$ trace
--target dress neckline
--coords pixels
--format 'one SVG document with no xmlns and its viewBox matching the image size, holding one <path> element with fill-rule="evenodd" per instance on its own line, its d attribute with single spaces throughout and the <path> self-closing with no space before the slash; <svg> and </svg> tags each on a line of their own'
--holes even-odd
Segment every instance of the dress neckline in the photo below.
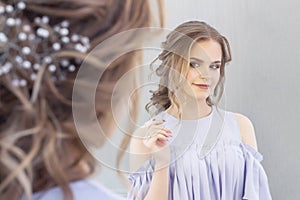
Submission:
<svg viewBox="0 0 300 200">
<path fill-rule="evenodd" d="M 210 119 L 214 112 L 215 108 L 215 107 L 213 104 L 211 112 L 207 115 L 203 117 L 196 119 L 183 119 L 180 121 L 188 121 L 186 122 L 191 121 L 191 122 L 198 121 L 202 121 L 208 119 Z M 170 119 L 178 121 L 180 120 L 176 117 L 172 115 L 165 111 L 163 111 L 164 115 L 168 116 Z"/>
</svg>

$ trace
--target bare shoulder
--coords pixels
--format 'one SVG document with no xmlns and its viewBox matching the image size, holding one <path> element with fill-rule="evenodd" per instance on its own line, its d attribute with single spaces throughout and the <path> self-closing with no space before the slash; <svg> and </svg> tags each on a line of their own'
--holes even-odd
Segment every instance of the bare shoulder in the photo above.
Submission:
<svg viewBox="0 0 300 200">
<path fill-rule="evenodd" d="M 235 113 L 236 118 L 238 123 L 241 135 L 242 141 L 244 143 L 249 145 L 255 149 L 257 152 L 257 143 L 256 139 L 255 132 L 253 125 L 250 119 L 247 117 L 239 113 Z"/>
</svg>

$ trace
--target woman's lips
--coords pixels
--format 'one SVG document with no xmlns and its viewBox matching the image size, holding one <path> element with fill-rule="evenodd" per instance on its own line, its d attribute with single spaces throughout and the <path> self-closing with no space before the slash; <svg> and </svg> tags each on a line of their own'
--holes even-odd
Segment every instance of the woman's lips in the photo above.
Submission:
<svg viewBox="0 0 300 200">
<path fill-rule="evenodd" d="M 192 84 L 202 89 L 208 89 L 209 87 L 209 85 L 203 84 Z"/>
</svg>

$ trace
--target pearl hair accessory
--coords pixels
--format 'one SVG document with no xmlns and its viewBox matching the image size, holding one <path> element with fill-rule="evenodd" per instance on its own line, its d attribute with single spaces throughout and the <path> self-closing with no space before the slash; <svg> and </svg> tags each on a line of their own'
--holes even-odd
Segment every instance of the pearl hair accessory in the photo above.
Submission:
<svg viewBox="0 0 300 200">
<path fill-rule="evenodd" d="M 26 86 L 29 81 L 21 77 L 20 70 L 26 70 L 29 74 L 31 81 L 35 80 L 38 72 L 42 66 L 46 66 L 47 71 L 52 75 L 51 80 L 63 80 L 67 74 L 76 71 L 76 67 L 81 61 L 80 59 L 62 58 L 61 57 L 57 58 L 52 55 L 61 51 L 75 51 L 84 54 L 88 52 L 90 48 L 90 41 L 88 37 L 82 36 L 77 34 L 73 34 L 69 27 L 70 23 L 66 20 L 53 24 L 51 22 L 48 16 L 38 16 L 31 22 L 22 19 L 22 13 L 26 8 L 26 2 L 20 1 L 12 5 L 0 4 L 0 21 L 4 22 L 2 29 L 0 32 L 0 78 L 9 74 L 12 78 L 12 85 L 18 87 Z"/>
</svg>

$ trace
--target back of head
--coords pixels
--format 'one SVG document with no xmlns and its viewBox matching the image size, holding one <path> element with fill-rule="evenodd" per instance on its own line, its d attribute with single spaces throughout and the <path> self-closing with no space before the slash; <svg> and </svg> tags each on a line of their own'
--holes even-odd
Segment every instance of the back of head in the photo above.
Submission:
<svg viewBox="0 0 300 200">
<path fill-rule="evenodd" d="M 72 114 L 72 91 L 77 72 L 84 58 L 95 46 L 109 37 L 122 31 L 151 25 L 152 19 L 148 1 L 91 0 L 87 1 L 76 0 L 52 1 L 29 0 L 23 1 L 0 1 L 0 139 L 0 199 L 17 199 L 25 194 L 30 197 L 32 192 L 44 190 L 57 185 L 61 186 L 67 199 L 72 199 L 72 192 L 68 186 L 69 182 L 87 177 L 94 171 L 94 160 L 82 144 L 76 132 Z M 110 102 L 110 96 L 113 90 L 112 86 L 129 68 L 131 63 L 139 58 L 141 52 L 134 52 L 129 55 L 120 57 L 117 62 L 112 63 L 109 70 L 104 73 L 105 80 L 97 90 L 96 99 L 96 114 L 99 119 L 107 117 L 107 128 L 112 125 Z"/>
</svg>

